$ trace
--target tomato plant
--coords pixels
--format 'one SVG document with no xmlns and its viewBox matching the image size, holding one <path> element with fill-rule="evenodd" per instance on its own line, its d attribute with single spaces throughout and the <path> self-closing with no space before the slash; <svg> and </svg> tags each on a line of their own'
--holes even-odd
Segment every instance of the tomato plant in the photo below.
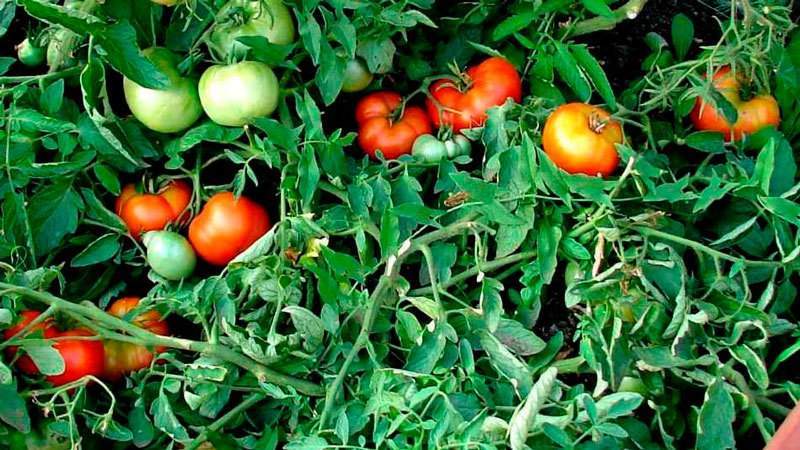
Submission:
<svg viewBox="0 0 800 450">
<path fill-rule="evenodd" d="M 0 448 L 273 449 L 731 449 L 783 444 L 799 391 L 792 368 L 800 357 L 800 323 L 797 312 L 800 268 L 800 175 L 800 32 L 793 2 L 787 0 L 663 1 L 646 0 L 444 1 L 238 0 L 192 1 L 0 0 L 0 39 L 44 48 L 46 65 L 25 65 L 11 44 L 0 54 L 0 279 Z"/>
<path fill-rule="evenodd" d="M 224 126 L 242 126 L 255 117 L 269 116 L 277 107 L 279 92 L 278 81 L 273 71 L 265 64 L 252 61 L 246 61 L 226 66 L 210 66 L 202 75 L 200 81 L 200 98 L 203 108 L 208 116 L 214 121 Z"/>
<path fill-rule="evenodd" d="M 570 103 L 559 107 L 548 117 L 543 130 L 542 141 L 544 149 L 550 159 L 559 167 L 570 173 L 607 176 L 614 172 L 620 160 L 615 145 L 623 142 L 622 127 L 606 111 L 591 105 L 580 103 Z"/>
<path fill-rule="evenodd" d="M 780 107 L 773 96 L 764 94 L 755 95 L 748 100 L 743 100 L 740 92 L 742 87 L 740 80 L 730 67 L 726 66 L 716 71 L 713 76 L 712 81 L 713 88 L 719 92 L 723 98 L 735 108 L 736 120 L 729 120 L 721 108 L 698 97 L 690 115 L 696 129 L 703 131 L 711 131 L 723 133 L 727 140 L 739 140 L 768 126 L 778 127 L 780 120 Z"/>
<path fill-rule="evenodd" d="M 236 39 L 240 37 L 252 36 L 265 37 L 271 44 L 280 45 L 287 45 L 293 43 L 295 36 L 295 28 L 290 12 L 281 0 L 235 0 L 227 3 L 219 10 L 213 30 L 210 35 L 210 46 L 217 52 L 223 60 L 244 58 L 247 53 L 248 47 Z"/>
<path fill-rule="evenodd" d="M 507 60 L 501 57 L 493 57 L 485 60 L 479 64 L 468 69 L 457 82 L 449 79 L 438 80 L 431 85 L 430 90 L 431 98 L 427 98 L 427 110 L 431 119 L 436 126 L 449 126 L 455 131 L 483 125 L 487 117 L 487 110 L 492 107 L 502 105 L 509 97 L 518 103 L 521 99 L 522 86 L 519 74 L 514 66 Z M 459 84 L 465 84 L 464 89 L 460 89 Z"/>
<path fill-rule="evenodd" d="M 358 142 L 363 151 L 374 158 L 379 150 L 386 159 L 395 159 L 402 155 L 410 153 L 415 140 L 420 136 L 431 132 L 431 124 L 422 108 L 403 104 L 402 98 L 398 93 L 390 91 L 381 91 L 366 95 L 358 103 L 356 107 L 356 122 L 359 126 Z"/>
<path fill-rule="evenodd" d="M 214 265 L 226 265 L 238 255 L 268 231 L 271 226 L 269 216 L 262 206 L 243 196 L 236 198 L 232 192 L 223 192 L 213 195 L 204 206 L 202 210 L 192 221 L 189 228 L 189 238 L 193 247 L 201 258 Z"/>
<path fill-rule="evenodd" d="M 156 347 L 152 350 L 142 345 L 112 340 L 105 340 L 104 345 L 104 377 L 110 380 L 118 380 L 124 375 L 149 367 L 154 358 L 154 354 L 164 351 L 165 347 Z M 115 301 L 109 306 L 108 313 L 116 317 L 129 320 L 135 325 L 158 335 L 166 336 L 170 333 L 168 325 L 156 310 L 148 310 L 129 319 L 127 316 L 138 308 L 140 303 L 140 297 L 124 297 Z"/>
<path fill-rule="evenodd" d="M 142 51 L 144 55 L 163 73 L 167 75 L 170 85 L 165 89 L 151 89 L 140 85 L 126 77 L 123 81 L 123 88 L 126 102 L 134 116 L 147 127 L 152 130 L 164 133 L 173 133 L 187 129 L 201 116 L 202 112 L 196 79 L 181 76 L 178 70 L 178 60 L 175 54 L 164 48 L 152 48 Z"/>
<path fill-rule="evenodd" d="M 188 184 L 180 180 L 174 180 L 169 182 L 155 194 L 137 192 L 135 184 L 129 184 L 124 187 L 115 203 L 115 211 L 125 223 L 132 236 L 137 238 L 144 232 L 164 229 L 169 223 L 176 222 L 189 217 L 186 210 L 190 202 L 192 194 Z"/>
</svg>

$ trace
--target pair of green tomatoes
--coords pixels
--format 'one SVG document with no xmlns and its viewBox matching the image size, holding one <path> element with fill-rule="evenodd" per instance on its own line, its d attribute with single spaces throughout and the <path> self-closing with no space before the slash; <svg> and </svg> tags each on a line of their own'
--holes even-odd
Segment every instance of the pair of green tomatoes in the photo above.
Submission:
<svg viewBox="0 0 800 450">
<path fill-rule="evenodd" d="M 424 134 L 415 139 L 412 149 L 412 155 L 419 160 L 431 163 L 438 162 L 444 159 L 452 159 L 458 156 L 468 156 L 471 152 L 471 143 L 467 138 L 460 134 L 452 136 L 451 138 L 442 140 L 430 134 Z"/>
</svg>

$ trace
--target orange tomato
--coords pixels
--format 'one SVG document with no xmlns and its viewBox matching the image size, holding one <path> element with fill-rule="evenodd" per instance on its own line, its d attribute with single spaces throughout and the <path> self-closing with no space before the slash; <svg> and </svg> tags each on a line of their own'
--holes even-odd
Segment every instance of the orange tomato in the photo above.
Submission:
<svg viewBox="0 0 800 450">
<path fill-rule="evenodd" d="M 148 367 L 154 358 L 154 353 L 142 345 L 117 341 L 109 340 L 104 342 L 105 354 L 104 377 L 110 380 L 116 380 L 129 373 Z M 133 318 L 131 322 L 137 326 L 159 335 L 169 335 L 169 326 L 156 310 L 148 310 Z M 138 306 L 140 299 L 136 297 L 123 297 L 111 304 L 107 311 L 111 315 L 122 318 Z M 156 347 L 154 352 L 159 353 L 164 351 L 164 347 Z"/>
<path fill-rule="evenodd" d="M 182 218 L 191 199 L 191 189 L 185 181 L 175 180 L 164 186 L 157 194 L 145 193 L 138 193 L 133 184 L 126 185 L 123 189 L 115 204 L 116 212 L 126 224 L 132 236 L 138 239 L 143 232 L 149 231 L 162 230 L 170 223 Z"/>
<path fill-rule="evenodd" d="M 189 239 L 197 254 L 206 261 L 212 264 L 221 266 L 225 265 L 246 249 L 268 231 L 271 225 L 267 212 L 262 206 L 243 196 L 236 199 L 232 192 L 223 192 L 215 195 L 206 203 L 202 210 L 191 223 L 189 229 Z"/>
<path fill-rule="evenodd" d="M 490 57 L 481 63 L 468 69 L 465 74 L 468 82 L 466 89 L 462 91 L 453 81 L 445 79 L 438 80 L 431 85 L 430 93 L 435 102 L 430 98 L 426 101 L 428 114 L 434 124 L 438 127 L 443 124 L 451 127 L 454 131 L 483 125 L 487 117 L 488 108 L 501 105 L 510 97 L 517 102 L 521 101 L 522 86 L 520 77 L 514 66 L 507 59 L 500 57 Z"/>
<path fill-rule="evenodd" d="M 610 114 L 601 108 L 583 103 L 571 103 L 560 106 L 548 117 L 543 132 L 543 148 L 555 165 L 570 173 L 580 173 L 591 175 L 607 176 L 614 172 L 620 160 L 614 144 L 623 143 L 623 134 L 621 125 L 611 118 Z"/>
<path fill-rule="evenodd" d="M 386 159 L 395 159 L 402 155 L 410 153 L 415 139 L 421 135 L 431 133 L 431 124 L 425 112 L 421 107 L 413 106 L 405 106 L 401 116 L 397 121 L 392 117 L 397 114 L 397 108 L 401 106 L 402 98 L 398 93 L 389 91 L 380 91 L 368 95 L 361 99 L 356 108 L 356 121 L 359 125 L 358 142 L 363 151 L 374 158 L 379 149 Z"/>
<path fill-rule="evenodd" d="M 696 129 L 703 131 L 713 131 L 723 133 L 727 141 L 741 140 L 747 135 L 752 134 L 767 126 L 773 126 L 777 127 L 780 123 L 780 111 L 778 103 L 772 95 L 758 95 L 747 101 L 742 100 L 740 95 L 741 81 L 734 75 L 729 66 L 724 66 L 713 75 L 713 87 L 735 107 L 738 113 L 738 119 L 732 126 L 723 114 L 710 103 L 698 97 L 691 115 L 691 119 Z"/>
<path fill-rule="evenodd" d="M 3 331 L 4 340 L 9 340 L 25 328 L 31 322 L 41 314 L 39 311 L 29 310 L 21 311 L 19 320 L 15 325 Z M 54 338 L 59 332 L 55 327 L 52 320 L 49 318 L 44 321 L 32 327 L 29 331 L 29 333 L 40 331 L 45 339 Z M 22 355 L 17 358 L 15 365 L 24 373 L 32 376 L 38 374 L 39 370 L 31 358 L 27 355 Z M 11 359 L 17 354 L 18 346 L 11 346 L 6 349 L 7 354 Z"/>
</svg>

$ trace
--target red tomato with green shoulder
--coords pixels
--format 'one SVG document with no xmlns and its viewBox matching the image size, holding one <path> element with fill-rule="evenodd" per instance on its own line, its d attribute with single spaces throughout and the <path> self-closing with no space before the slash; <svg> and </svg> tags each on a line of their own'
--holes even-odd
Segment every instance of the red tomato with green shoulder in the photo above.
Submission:
<svg viewBox="0 0 800 450">
<path fill-rule="evenodd" d="M 170 223 L 175 222 L 188 215 L 186 210 L 191 200 L 192 192 L 190 186 L 182 180 L 173 180 L 166 185 L 156 193 L 139 193 L 133 184 L 126 185 L 117 200 L 115 207 L 117 213 L 127 226 L 132 236 L 138 239 L 143 232 L 162 230 Z"/>
<path fill-rule="evenodd" d="M 237 198 L 230 192 L 221 192 L 211 197 L 191 223 L 189 229 L 189 240 L 199 256 L 210 264 L 223 266 L 227 264 L 267 232 L 271 226 L 269 217 L 265 209 L 260 205 L 244 196 Z"/>
<path fill-rule="evenodd" d="M 25 310 L 20 313 L 17 323 L 3 332 L 4 339 L 9 340 L 19 333 L 30 323 L 40 316 L 41 312 L 33 310 Z M 58 331 L 54 325 L 52 319 L 49 318 L 33 326 L 25 336 L 32 334 L 39 331 L 44 339 L 49 339 L 58 335 Z M 15 365 L 24 373 L 31 376 L 37 375 L 39 371 L 32 359 L 27 355 L 20 355 L 16 360 Z M 11 346 L 6 349 L 7 354 L 12 360 L 18 351 L 18 346 Z"/>
<path fill-rule="evenodd" d="M 729 66 L 725 66 L 717 71 L 713 77 L 713 87 L 736 108 L 738 114 L 736 122 L 732 124 L 725 118 L 724 114 L 711 103 L 704 100 L 700 97 L 696 98 L 695 106 L 691 114 L 691 119 L 696 129 L 702 131 L 711 131 L 723 133 L 727 141 L 739 140 L 768 126 L 777 127 L 780 123 L 780 107 L 773 96 L 764 94 L 754 96 L 748 100 L 743 100 L 741 96 L 742 78 L 734 74 Z"/>
<path fill-rule="evenodd" d="M 593 176 L 609 176 L 617 167 L 620 160 L 615 145 L 623 142 L 623 133 L 621 125 L 611 117 L 609 113 L 598 107 L 583 103 L 569 103 L 559 107 L 547 118 L 542 137 L 543 148 L 555 165 L 569 173 L 580 173 Z"/>
<path fill-rule="evenodd" d="M 64 370 L 61 374 L 48 376 L 47 380 L 57 387 L 77 380 L 89 375 L 98 377 L 103 374 L 105 361 L 103 342 L 99 339 L 90 339 L 96 334 L 86 329 L 74 329 L 57 334 L 53 347 L 61 356 L 64 362 Z"/>
<path fill-rule="evenodd" d="M 500 57 L 490 57 L 478 65 L 471 67 L 461 77 L 464 82 L 458 83 L 448 79 L 437 80 L 430 87 L 430 97 L 426 102 L 428 114 L 436 127 L 449 126 L 456 132 L 466 128 L 482 126 L 487 118 L 487 112 L 491 107 L 503 105 L 509 97 L 517 102 L 521 101 L 522 91 L 521 78 L 515 67 L 507 59 Z"/>
<path fill-rule="evenodd" d="M 405 106 L 402 110 L 402 97 L 398 93 L 390 91 L 378 91 L 370 94 L 362 98 L 356 106 L 356 121 L 359 125 L 358 142 L 363 151 L 374 158 L 379 150 L 386 159 L 395 159 L 405 154 L 409 154 L 416 138 L 424 134 L 429 134 L 432 130 L 430 121 L 422 108 L 415 106 Z"/>
<path fill-rule="evenodd" d="M 154 357 L 154 353 L 164 352 L 165 347 L 156 347 L 151 350 L 144 346 L 132 343 L 110 340 L 106 340 L 104 344 L 105 355 L 104 366 L 104 378 L 114 381 L 119 379 L 124 375 L 131 373 L 150 366 Z M 159 311 L 151 310 L 144 311 L 133 317 L 125 317 L 139 306 L 140 298 L 136 297 L 125 297 L 117 300 L 110 305 L 107 312 L 116 317 L 129 321 L 139 327 L 158 335 L 167 336 L 170 332 L 167 322 L 163 320 Z"/>
</svg>

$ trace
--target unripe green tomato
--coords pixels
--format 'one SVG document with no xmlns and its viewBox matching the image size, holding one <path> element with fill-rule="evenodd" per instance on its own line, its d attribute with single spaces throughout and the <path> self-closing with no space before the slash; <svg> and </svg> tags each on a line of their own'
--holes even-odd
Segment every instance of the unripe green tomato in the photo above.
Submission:
<svg viewBox="0 0 800 450">
<path fill-rule="evenodd" d="M 244 125 L 253 118 L 268 116 L 278 107 L 279 87 L 277 78 L 271 68 L 264 63 L 253 61 L 244 61 L 239 63 L 224 66 L 220 65 L 211 66 L 202 74 L 199 85 L 199 92 L 202 106 L 206 113 L 214 122 L 226 126 L 240 126 Z"/>
<path fill-rule="evenodd" d="M 249 47 L 236 39 L 247 36 L 265 37 L 271 44 L 280 45 L 289 45 L 295 40 L 295 29 L 291 13 L 281 0 L 230 0 L 219 11 L 216 17 L 216 23 L 210 35 L 210 46 L 219 53 L 220 59 L 227 60 L 233 59 L 240 60 L 246 57 Z"/>
<path fill-rule="evenodd" d="M 349 60 L 345 68 L 342 91 L 348 93 L 358 92 L 366 88 L 370 84 L 373 79 L 373 74 L 369 72 L 365 63 L 359 58 Z"/>
<path fill-rule="evenodd" d="M 459 134 L 448 140 L 444 142 L 447 150 L 447 155 L 450 159 L 454 158 L 458 156 L 466 156 L 470 155 L 471 151 L 471 142 L 464 136 Z"/>
<path fill-rule="evenodd" d="M 143 237 L 143 242 L 147 249 L 147 261 L 152 270 L 161 276 L 169 280 L 179 280 L 191 275 L 196 265 L 196 256 L 193 248 L 186 238 L 177 233 L 169 231 L 156 231 L 146 233 Z"/>
<path fill-rule="evenodd" d="M 412 147 L 412 155 L 418 159 L 425 162 L 438 162 L 447 156 L 448 154 L 445 144 L 434 136 L 429 134 L 423 134 L 416 138 Z"/>
<path fill-rule="evenodd" d="M 42 48 L 33 44 L 27 37 L 19 44 L 15 48 L 17 52 L 17 56 L 21 63 L 27 66 L 32 67 L 38 66 L 44 62 L 45 56 L 45 50 Z"/>
<path fill-rule="evenodd" d="M 177 56 L 168 49 L 155 47 L 142 51 L 143 55 L 155 65 L 163 73 L 167 76 L 170 86 L 164 90 L 152 89 L 141 86 L 126 77 L 123 81 L 123 88 L 126 101 L 131 111 L 136 118 L 149 129 L 164 133 L 172 133 L 182 131 L 188 128 L 201 116 L 203 111 L 198 93 L 198 83 L 196 79 L 181 76 L 177 68 L 179 61 Z"/>
<path fill-rule="evenodd" d="M 645 396 L 649 393 L 647 387 L 642 380 L 636 377 L 625 376 L 623 377 L 617 390 L 619 392 L 627 392 L 638 393 Z"/>
</svg>

